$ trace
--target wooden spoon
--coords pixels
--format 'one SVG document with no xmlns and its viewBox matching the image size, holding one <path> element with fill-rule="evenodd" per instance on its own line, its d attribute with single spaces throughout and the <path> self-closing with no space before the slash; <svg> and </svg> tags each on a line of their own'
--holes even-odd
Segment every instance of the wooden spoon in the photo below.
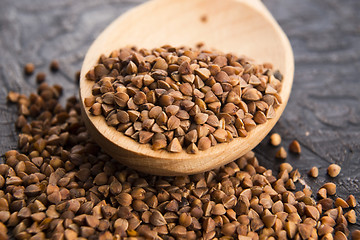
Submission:
<svg viewBox="0 0 360 240">
<path fill-rule="evenodd" d="M 290 93 L 293 80 L 294 68 L 294 60 L 291 46 L 285 34 L 264 5 L 258 0 L 154 0 L 141 5 L 122 15 L 107 27 L 94 42 L 88 50 L 81 69 L 80 94 L 83 118 L 90 133 L 96 142 L 110 155 L 125 165 L 143 172 L 159 175 L 179 175 L 199 173 L 218 167 L 236 159 L 252 149 L 268 134 L 280 117 L 287 103 Z M 171 153 L 164 150 L 153 151 L 149 144 L 139 144 L 114 128 L 108 126 L 103 116 L 92 116 L 84 105 L 84 98 L 91 96 L 92 82 L 85 79 L 85 75 L 97 62 L 101 54 L 109 55 L 111 51 L 134 45 L 141 48 L 151 48 L 169 44 L 176 46 L 194 46 L 200 42 L 204 42 L 206 47 L 251 57 L 258 63 L 271 62 L 275 69 L 279 69 L 283 75 L 283 86 L 280 94 L 284 102 L 276 110 L 276 117 L 267 121 L 265 124 L 259 125 L 244 138 L 237 138 L 229 143 L 222 143 L 196 154 L 188 154 L 184 151 L 179 153 Z"/>
</svg>

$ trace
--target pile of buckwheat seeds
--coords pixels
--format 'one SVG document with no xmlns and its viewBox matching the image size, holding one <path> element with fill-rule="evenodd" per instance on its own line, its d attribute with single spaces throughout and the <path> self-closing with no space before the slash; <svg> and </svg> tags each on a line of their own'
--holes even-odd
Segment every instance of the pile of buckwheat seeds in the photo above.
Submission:
<svg viewBox="0 0 360 240">
<path fill-rule="evenodd" d="M 300 173 L 287 163 L 281 164 L 279 174 L 275 177 L 271 170 L 261 167 L 253 151 L 233 162 L 219 168 L 198 175 L 171 177 L 161 177 L 143 174 L 128 168 L 116 162 L 103 152 L 93 141 L 86 130 L 80 115 L 80 104 L 75 97 L 68 98 L 65 108 L 58 101 L 63 89 L 58 85 L 50 86 L 45 81 L 39 85 L 37 93 L 33 93 L 28 96 L 13 92 L 8 93 L 8 101 L 17 104 L 19 114 L 15 124 L 19 132 L 18 150 L 10 150 L 4 154 L 4 163 L 0 165 L 0 239 L 8 239 L 10 235 L 17 239 L 110 239 L 238 239 L 242 240 L 275 239 L 346 239 L 351 236 L 347 226 L 356 222 L 355 210 L 356 200 L 351 194 L 347 200 L 334 197 L 336 193 L 336 184 L 326 182 L 317 192 L 318 202 L 313 198 L 311 189 L 307 188 L 299 189 L 295 184 L 301 178 Z M 352 232 L 352 239 L 360 239 L 360 230 Z M 272 138 L 276 144 L 280 144 L 281 136 Z M 339 168 L 332 166 L 328 173 L 337 172 Z"/>
<path fill-rule="evenodd" d="M 96 116 L 101 115 L 105 117 L 107 124 L 142 144 L 150 143 L 154 150 L 165 149 L 171 152 L 180 152 L 184 149 L 189 153 L 195 153 L 201 150 L 205 150 L 217 144 L 231 141 L 234 138 L 247 136 L 248 132 L 255 128 L 257 124 L 262 124 L 275 117 L 275 110 L 282 102 L 280 95 L 282 75 L 278 71 L 274 71 L 271 64 L 256 65 L 248 58 L 206 50 L 202 48 L 193 49 L 185 47 L 177 48 L 167 45 L 160 48 L 148 49 L 124 48 L 112 52 L 109 57 L 102 55 L 97 63 L 86 75 L 86 79 L 93 82 L 92 95 L 85 98 L 85 106 L 90 107 L 89 111 Z"/>
</svg>

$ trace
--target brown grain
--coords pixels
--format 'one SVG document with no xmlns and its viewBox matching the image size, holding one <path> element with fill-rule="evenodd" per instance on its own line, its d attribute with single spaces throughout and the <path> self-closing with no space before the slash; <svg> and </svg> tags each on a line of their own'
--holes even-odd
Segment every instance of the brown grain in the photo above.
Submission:
<svg viewBox="0 0 360 240">
<path fill-rule="evenodd" d="M 239 58 L 233 55 L 227 55 L 216 51 L 212 52 L 201 49 L 191 49 L 186 47 L 176 48 L 167 45 L 160 48 L 150 49 L 124 48 L 111 53 L 109 57 L 102 55 L 98 63 L 85 75 L 87 79 L 94 82 L 92 92 L 93 98 L 87 97 L 85 103 L 91 113 L 96 116 L 103 115 L 106 119 L 106 123 L 141 143 L 151 143 L 154 150 L 163 149 L 174 152 L 179 152 L 177 141 L 173 142 L 173 135 L 180 138 L 179 142 L 182 149 L 186 149 L 188 153 L 195 153 L 209 148 L 223 142 L 228 142 L 237 137 L 246 137 L 251 130 L 255 128 L 257 124 L 262 124 L 274 116 L 274 102 L 266 101 L 265 89 L 270 94 L 276 94 L 281 82 L 272 75 L 272 65 L 268 64 L 259 66 L 245 58 Z M 149 132 L 158 133 L 166 131 L 167 139 L 161 140 L 139 138 L 139 134 L 138 122 L 143 123 L 149 118 L 154 119 L 156 124 L 143 124 L 142 128 Z M 184 141 L 182 137 L 192 130 L 191 123 L 197 124 L 201 131 L 195 139 L 193 135 L 191 141 Z M 203 137 L 209 137 L 211 146 Z M 210 128 L 206 133 L 202 127 Z M 270 76 L 272 81 L 266 82 Z M 223 131 L 218 129 L 226 129 L 227 133 Z M 119 116 L 117 121 L 114 115 Z"/>
<path fill-rule="evenodd" d="M 299 154 L 301 153 L 301 148 L 300 143 L 296 140 L 294 140 L 290 143 L 289 148 L 289 149 L 292 153 Z"/>
<path fill-rule="evenodd" d="M 349 206 L 352 207 L 356 207 L 357 203 L 356 205 L 356 200 L 354 196 L 353 195 L 349 195 L 349 196 L 346 201 Z"/>
<path fill-rule="evenodd" d="M 100 150 L 87 133 L 79 113 L 79 103 L 73 98 L 69 98 L 66 109 L 59 108 L 56 113 L 51 111 L 53 105 L 45 106 L 45 110 L 34 115 L 35 120 L 23 115 L 24 120 L 31 125 L 35 132 L 28 131 L 23 126 L 20 130 L 19 145 L 22 151 L 11 150 L 4 154 L 5 163 L 0 165 L 0 236 L 4 240 L 8 230 L 16 239 L 78 239 L 118 239 L 134 237 L 148 239 L 198 238 L 241 239 L 306 239 L 313 238 L 332 239 L 346 239 L 350 234 L 348 225 L 356 222 L 355 210 L 346 208 L 356 206 L 356 200 L 351 194 L 346 202 L 338 196 L 335 201 L 326 196 L 336 194 L 336 186 L 332 183 L 325 183 L 318 191 L 318 201 L 312 198 L 312 190 L 307 188 L 299 190 L 295 184 L 301 177 L 300 172 L 288 163 L 280 163 L 280 173 L 274 176 L 271 170 L 260 166 L 259 161 L 252 151 L 236 161 L 207 172 L 191 176 L 163 177 L 145 175 L 120 165 Z M 178 118 L 187 117 L 177 104 L 156 112 L 142 109 L 127 111 L 129 118 L 125 131 L 133 136 L 136 128 L 140 142 L 149 142 L 160 148 L 168 147 L 167 138 L 172 142 L 170 150 L 181 150 L 180 137 L 189 142 L 187 150 L 192 153 L 198 151 L 197 144 L 205 149 L 209 148 L 213 143 L 228 137 L 229 125 L 220 119 L 218 125 L 226 127 L 215 129 L 210 133 L 210 124 L 192 128 L 187 133 L 175 129 L 173 135 L 163 129 L 168 128 L 167 124 L 160 126 L 155 122 L 159 115 Z M 40 95 L 43 90 L 56 91 L 52 87 L 43 85 L 39 90 Z M 154 124 L 164 131 L 153 133 Z M 57 97 L 53 95 L 49 97 L 56 102 Z M 211 123 L 216 126 L 217 122 L 214 117 Z M 186 107 L 193 108 L 190 103 L 185 103 Z M 159 61 L 158 68 L 165 67 Z M 18 101 L 14 95 L 14 103 Z M 139 118 L 145 118 L 140 123 Z M 226 73 L 232 70 L 227 68 Z"/>
<path fill-rule="evenodd" d="M 27 75 L 32 75 L 35 69 L 35 65 L 32 63 L 27 63 L 24 67 L 24 73 Z"/>
<path fill-rule="evenodd" d="M 51 60 L 50 66 L 50 70 L 54 72 L 57 72 L 58 71 L 60 67 L 59 66 L 59 62 L 57 60 L 53 60 L 52 62 Z"/>
<path fill-rule="evenodd" d="M 318 168 L 314 166 L 315 167 L 313 167 L 309 170 L 308 174 L 310 177 L 317 178 L 319 173 Z"/>
<path fill-rule="evenodd" d="M 328 168 L 327 167 L 327 172 L 330 177 L 334 177 L 338 176 L 341 170 L 341 167 L 339 165 L 335 164 L 330 164 Z"/>
<path fill-rule="evenodd" d="M 281 136 L 277 133 L 273 133 L 270 137 L 270 141 L 271 145 L 275 146 L 279 146 L 281 143 Z"/>
<path fill-rule="evenodd" d="M 285 147 L 280 147 L 280 148 L 277 152 L 275 156 L 277 158 L 282 159 L 286 159 L 287 157 L 287 153 L 285 149 L 283 148 Z"/>
<path fill-rule="evenodd" d="M 43 83 L 46 79 L 46 74 L 43 72 L 39 72 L 36 76 L 36 83 L 39 84 Z"/>
</svg>

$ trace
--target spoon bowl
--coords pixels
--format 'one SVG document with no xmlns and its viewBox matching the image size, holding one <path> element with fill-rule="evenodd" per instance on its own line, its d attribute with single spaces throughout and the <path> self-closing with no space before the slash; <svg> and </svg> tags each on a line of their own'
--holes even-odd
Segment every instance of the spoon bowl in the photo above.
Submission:
<svg viewBox="0 0 360 240">
<path fill-rule="evenodd" d="M 280 27 L 266 8 L 259 0 L 157 0 L 153 0 L 137 7 L 121 16 L 109 25 L 99 36 L 90 47 L 86 55 L 81 69 L 80 86 L 80 96 L 83 119 L 92 137 L 103 149 L 107 153 L 115 159 L 132 168 L 147 173 L 167 176 L 193 174 L 206 171 L 228 163 L 243 155 L 255 147 L 272 129 L 284 110 L 288 100 L 292 86 L 294 70 L 294 59 L 292 49 L 288 39 Z M 164 150 L 152 150 L 150 144 L 141 144 L 119 132 L 114 128 L 107 125 L 103 116 L 92 116 L 89 112 L 89 108 L 84 106 L 84 99 L 92 95 L 91 91 L 93 82 L 85 79 L 85 75 L 97 62 L 101 54 L 109 55 L 113 50 L 128 46 L 136 46 L 140 48 L 153 48 L 168 44 L 175 46 L 193 46 L 202 41 L 208 49 L 213 48 L 225 52 L 230 52 L 239 56 L 244 55 L 252 58 L 258 63 L 271 62 L 283 75 L 281 95 L 283 102 L 276 110 L 276 117 L 268 120 L 265 124 L 259 125 L 244 138 L 236 138 L 228 143 L 222 143 L 195 154 L 189 154 L 184 151 L 177 153 L 171 153 Z"/>
</svg>

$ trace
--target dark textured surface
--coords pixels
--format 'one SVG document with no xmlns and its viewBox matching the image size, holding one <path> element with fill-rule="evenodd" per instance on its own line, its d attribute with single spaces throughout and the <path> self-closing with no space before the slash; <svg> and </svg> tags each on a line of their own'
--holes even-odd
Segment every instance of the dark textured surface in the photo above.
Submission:
<svg viewBox="0 0 360 240">
<path fill-rule="evenodd" d="M 265 0 L 265 3 L 288 35 L 294 50 L 296 65 L 294 84 L 290 100 L 285 112 L 272 132 L 279 132 L 283 137 L 283 145 L 286 149 L 291 140 L 296 139 L 301 143 L 303 152 L 300 156 L 289 154 L 288 161 L 301 172 L 306 183 L 315 191 L 326 181 L 332 181 L 338 184 L 338 196 L 345 198 L 351 193 L 360 199 L 360 40 L 360 0 Z M 65 96 L 77 95 L 77 86 L 74 80 L 74 74 L 80 67 L 85 53 L 90 44 L 103 28 L 120 14 L 143 1 L 137 0 L 122 1 L 100 0 L 65 0 L 59 1 L 37 0 L 1 0 L 0 17 L 0 109 L 0 155 L 8 150 L 16 148 L 17 135 L 14 126 L 16 115 L 15 106 L 6 105 L 6 96 L 9 89 L 27 94 L 36 89 L 35 76 L 24 77 L 22 69 L 26 62 L 33 62 L 36 66 L 36 71 L 45 71 L 48 75 L 49 83 L 60 83 L 64 88 Z M 277 148 L 269 146 L 267 137 L 256 149 L 261 164 L 276 171 L 281 161 L 273 159 Z M 337 178 L 331 179 L 326 175 L 326 168 L 331 163 L 336 163 L 342 166 L 341 174 Z M 48 69 L 48 65 L 53 58 L 59 60 L 62 69 L 59 73 L 51 74 Z M 316 180 L 308 178 L 306 173 L 313 166 L 319 166 L 319 176 Z M 359 220 L 351 229 L 360 228 Z M 356 215 L 360 215 L 358 207 Z"/>
</svg>

